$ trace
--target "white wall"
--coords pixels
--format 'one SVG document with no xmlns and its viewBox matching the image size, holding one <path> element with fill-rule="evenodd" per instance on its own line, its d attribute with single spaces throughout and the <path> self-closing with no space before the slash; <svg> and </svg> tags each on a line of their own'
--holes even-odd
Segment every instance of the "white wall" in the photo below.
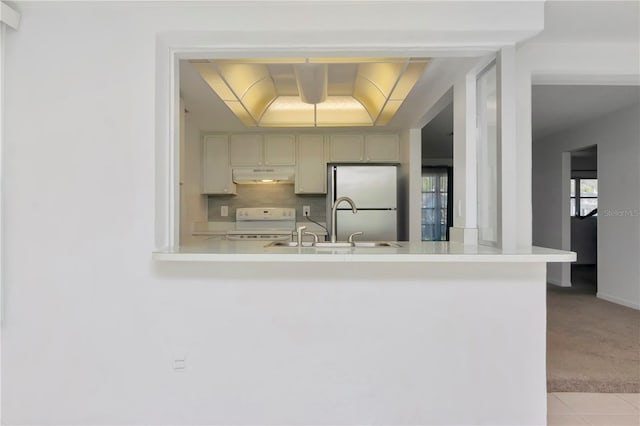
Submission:
<svg viewBox="0 0 640 426">
<path fill-rule="evenodd" d="M 150 255 L 155 243 L 154 219 L 158 210 L 166 208 L 165 199 L 155 199 L 155 187 L 165 188 L 166 181 L 156 179 L 157 130 L 170 127 L 170 114 L 156 127 L 156 107 L 164 93 L 156 93 L 156 74 L 157 36 L 174 31 L 206 32 L 224 44 L 242 49 L 253 43 L 272 53 L 280 46 L 295 46 L 300 50 L 328 46 L 362 46 L 362 51 L 391 52 L 399 45 L 422 55 L 421 44 L 436 49 L 449 42 L 462 50 L 472 43 L 485 49 L 517 40 L 542 28 L 541 2 L 513 5 L 462 4 L 457 2 L 342 4 L 337 14 L 336 5 L 240 3 L 174 5 L 82 2 L 72 3 L 17 3 L 23 14 L 20 32 L 6 34 L 6 78 L 4 200 L 6 228 L 4 236 L 6 309 L 2 335 L 2 421 L 8 424 L 205 423 L 211 414 L 227 407 L 228 398 L 243 394 L 243 387 L 232 389 L 217 376 L 172 373 L 170 359 L 188 353 L 220 360 L 214 371 L 242 371 L 242 363 L 252 366 L 252 358 L 215 357 L 220 342 L 236 342 L 242 339 L 224 308 L 237 315 L 254 315 L 243 308 L 254 295 L 250 286 L 232 289 L 232 299 L 223 297 L 229 289 L 214 266 L 197 278 L 169 265 L 154 264 Z M 249 284 L 259 281 L 249 271 L 235 270 Z M 202 396 L 213 388 L 218 389 L 213 400 Z M 499 392 L 487 381 L 482 390 Z M 266 350 L 274 350 L 273 341 L 264 341 Z M 259 336 L 260 323 L 249 329 Z"/>
<path fill-rule="evenodd" d="M 568 206 L 568 198 L 563 195 L 563 185 L 568 191 L 567 176 L 563 176 L 563 153 L 594 145 L 598 146 L 598 177 L 599 183 L 598 230 L 598 297 L 640 309 L 640 264 L 635 260 L 640 259 L 640 172 L 640 121 L 640 106 L 635 105 L 577 127 L 547 137 L 533 143 L 533 227 L 534 245 L 556 248 L 562 248 L 562 234 L 563 206 Z M 560 284 L 567 284 L 562 275 L 562 265 L 554 264 L 548 267 L 548 281 Z"/>
<path fill-rule="evenodd" d="M 552 44 L 548 39 L 542 42 L 533 41 L 520 45 L 517 50 L 518 78 L 517 84 L 518 90 L 517 129 L 518 149 L 518 168 L 522 169 L 531 165 L 532 145 L 531 100 L 532 84 L 594 84 L 609 85 L 613 84 L 634 85 L 640 81 L 640 59 L 637 42 L 632 43 L 622 40 L 609 40 L 605 42 L 568 38 Z M 570 239 L 568 233 L 549 235 L 532 235 L 536 223 L 540 224 L 547 220 L 561 220 L 566 230 L 571 225 L 567 207 L 567 215 L 561 215 L 559 219 L 547 215 L 553 215 L 550 210 L 540 209 L 531 196 L 532 179 L 525 174 L 517 183 L 518 202 L 519 210 L 523 217 L 533 215 L 532 220 L 522 220 L 518 230 L 520 242 L 528 240 L 538 245 L 553 241 L 553 247 L 570 248 Z M 553 184 L 559 180 L 566 181 L 570 178 L 570 154 L 566 153 L 562 158 L 550 158 L 546 164 L 537 164 L 534 173 L 541 174 Z M 559 285 L 570 285 L 570 264 L 550 264 L 548 277 L 550 281 Z M 562 167 L 562 162 L 566 163 L 565 177 L 556 174 Z"/>
<path fill-rule="evenodd" d="M 399 205 L 403 207 L 403 211 L 399 212 L 400 218 L 400 240 L 413 241 L 421 241 L 421 235 L 421 149 L 421 138 L 420 129 L 410 129 L 400 133 L 400 160 L 401 164 L 399 170 Z"/>
<path fill-rule="evenodd" d="M 637 43 L 619 42 L 595 42 L 591 40 L 583 42 L 573 40 L 554 43 L 547 42 L 539 43 L 535 40 L 519 45 L 517 51 L 518 78 L 517 83 L 517 130 L 518 170 L 530 168 L 532 148 L 531 113 L 531 88 L 532 84 L 621 84 L 632 85 L 640 83 L 640 54 Z M 530 189 L 532 185 L 531 175 L 525 173 L 518 179 L 517 186 L 519 219 L 518 238 L 520 242 L 532 241 L 532 199 Z M 557 264 L 553 267 L 562 267 Z"/>
<path fill-rule="evenodd" d="M 421 132 L 422 148 L 421 153 L 423 166 L 453 166 L 453 102 L 451 101 L 430 121 L 423 127 Z"/>
<path fill-rule="evenodd" d="M 194 222 L 206 222 L 208 219 L 207 212 L 207 197 L 201 194 L 202 184 L 202 140 L 200 131 L 190 118 L 188 113 L 182 113 L 184 126 L 180 128 L 184 130 L 184 156 L 181 155 L 181 201 L 180 234 L 180 245 L 187 244 L 194 239 L 191 234 L 192 228 Z"/>
<path fill-rule="evenodd" d="M 454 210 L 452 227 L 450 227 L 450 241 L 470 245 L 477 245 L 476 198 L 476 172 L 475 139 L 474 120 L 468 117 L 475 117 L 475 75 L 487 64 L 487 58 L 476 58 L 438 60 L 434 65 L 437 71 L 427 75 L 428 90 L 424 105 L 426 112 L 421 121 L 425 125 L 438 116 L 449 104 L 453 103 L 453 178 L 454 184 L 452 206 Z"/>
</svg>

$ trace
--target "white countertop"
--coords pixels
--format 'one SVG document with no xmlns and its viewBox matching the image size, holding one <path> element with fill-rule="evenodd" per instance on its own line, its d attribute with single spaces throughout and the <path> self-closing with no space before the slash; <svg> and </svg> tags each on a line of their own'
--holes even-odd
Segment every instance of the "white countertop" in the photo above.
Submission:
<svg viewBox="0 0 640 426">
<path fill-rule="evenodd" d="M 243 262 L 498 262 L 571 262 L 576 260 L 576 254 L 572 252 L 536 247 L 524 249 L 506 250 L 485 246 L 466 246 L 459 244 L 444 242 L 400 242 L 401 247 L 323 249 L 308 247 L 265 247 L 266 242 L 226 241 L 209 241 L 170 250 L 158 250 L 153 253 L 153 259 L 160 261 Z"/>
</svg>

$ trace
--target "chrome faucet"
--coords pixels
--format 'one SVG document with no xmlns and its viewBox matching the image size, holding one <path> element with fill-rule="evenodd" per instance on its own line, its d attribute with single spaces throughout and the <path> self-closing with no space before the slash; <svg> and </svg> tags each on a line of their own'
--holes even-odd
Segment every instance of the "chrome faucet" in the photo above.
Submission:
<svg viewBox="0 0 640 426">
<path fill-rule="evenodd" d="M 331 225 L 330 242 L 334 244 L 337 240 L 336 233 L 337 209 L 337 208 L 340 203 L 344 201 L 348 202 L 351 206 L 353 214 L 357 213 L 357 209 L 354 202 L 351 198 L 345 196 L 343 197 L 339 197 L 335 202 L 332 207 L 332 218 Z"/>
<path fill-rule="evenodd" d="M 304 226 L 299 226 L 297 229 L 297 245 L 301 248 L 303 244 L 302 243 L 303 236 L 305 232 L 306 226 L 302 225 Z"/>
<path fill-rule="evenodd" d="M 359 235 L 363 235 L 364 233 L 360 231 L 359 232 L 355 232 L 353 233 L 349 236 L 347 241 L 355 245 L 354 237 Z"/>
<path fill-rule="evenodd" d="M 304 226 L 299 226 L 297 229 L 297 246 L 302 247 L 303 247 L 303 238 L 305 235 L 309 235 L 313 237 L 313 242 L 315 243 L 313 244 L 318 243 L 319 239 L 318 235 L 315 233 L 308 231 L 304 231 L 307 227 L 303 225 Z"/>
</svg>

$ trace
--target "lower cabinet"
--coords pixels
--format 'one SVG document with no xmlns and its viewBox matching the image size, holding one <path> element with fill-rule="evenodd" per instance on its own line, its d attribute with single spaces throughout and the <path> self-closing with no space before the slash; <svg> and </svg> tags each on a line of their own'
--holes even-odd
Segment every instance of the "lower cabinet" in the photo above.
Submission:
<svg viewBox="0 0 640 426">
<path fill-rule="evenodd" d="M 227 135 L 210 135 L 204 137 L 203 146 L 203 171 L 202 194 L 236 194 L 236 186 L 232 180 L 232 171 L 229 162 L 229 144 Z"/>
<path fill-rule="evenodd" d="M 326 193 L 326 165 L 324 151 L 324 135 L 298 135 L 298 144 L 295 175 L 295 194 L 322 194 Z"/>
</svg>

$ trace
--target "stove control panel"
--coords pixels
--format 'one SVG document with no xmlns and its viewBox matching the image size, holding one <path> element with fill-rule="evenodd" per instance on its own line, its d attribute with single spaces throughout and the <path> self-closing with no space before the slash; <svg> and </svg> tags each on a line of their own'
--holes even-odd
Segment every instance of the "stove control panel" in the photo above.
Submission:
<svg viewBox="0 0 640 426">
<path fill-rule="evenodd" d="M 295 208 L 283 208 L 268 207 L 264 208 L 236 208 L 236 222 L 247 221 L 295 221 L 296 215 Z"/>
</svg>

